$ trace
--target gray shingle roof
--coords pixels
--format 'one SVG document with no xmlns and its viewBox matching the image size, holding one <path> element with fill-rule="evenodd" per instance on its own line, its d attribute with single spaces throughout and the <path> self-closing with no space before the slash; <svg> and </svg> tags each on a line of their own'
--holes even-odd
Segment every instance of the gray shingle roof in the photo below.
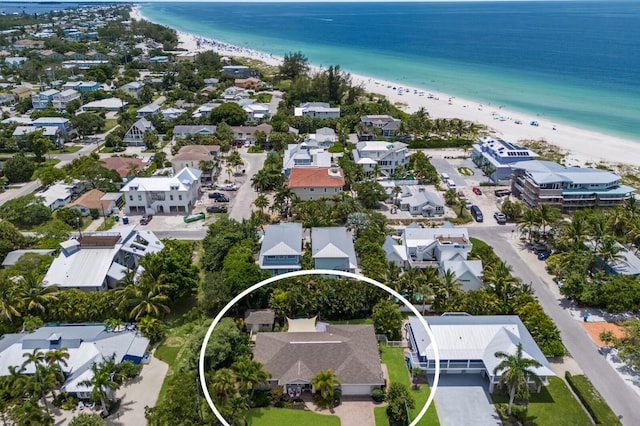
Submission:
<svg viewBox="0 0 640 426">
<path fill-rule="evenodd" d="M 273 324 L 275 320 L 275 314 L 273 310 L 269 309 L 249 309 L 245 314 L 245 323 L 249 325 L 256 324 Z"/>
<path fill-rule="evenodd" d="M 289 383 L 297 379 L 309 382 L 320 371 L 332 370 L 342 384 L 384 384 L 379 353 L 373 325 L 328 325 L 325 332 L 277 333 L 257 333 L 254 359 L 262 363 L 265 369 L 281 384 Z"/>
</svg>

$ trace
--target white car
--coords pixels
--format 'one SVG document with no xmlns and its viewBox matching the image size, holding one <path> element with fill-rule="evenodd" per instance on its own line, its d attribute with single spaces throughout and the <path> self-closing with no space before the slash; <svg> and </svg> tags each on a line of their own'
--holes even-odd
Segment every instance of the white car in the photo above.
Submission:
<svg viewBox="0 0 640 426">
<path fill-rule="evenodd" d="M 235 191 L 238 189 L 237 185 L 230 183 L 228 184 L 224 184 L 220 186 L 220 189 L 226 191 Z"/>
</svg>

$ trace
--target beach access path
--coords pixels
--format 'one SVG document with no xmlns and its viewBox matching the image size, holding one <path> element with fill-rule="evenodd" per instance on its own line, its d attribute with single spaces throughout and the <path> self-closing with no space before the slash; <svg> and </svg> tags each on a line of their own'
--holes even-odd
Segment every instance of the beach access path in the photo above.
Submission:
<svg viewBox="0 0 640 426">
<path fill-rule="evenodd" d="M 545 262 L 538 261 L 534 255 L 519 247 L 519 240 L 511 240 L 511 227 L 491 226 L 493 227 L 469 227 L 471 236 L 481 239 L 492 247 L 497 255 L 513 268 L 513 273 L 525 283 L 531 283 L 535 291 L 535 295 L 546 312 L 552 319 L 560 331 L 562 340 L 576 362 L 620 419 L 624 425 L 640 425 L 640 395 L 625 382 L 603 355 L 599 352 L 599 348 L 581 325 L 581 319 L 574 317 L 566 307 L 567 301 L 560 294 L 552 278 L 544 269 Z"/>
</svg>

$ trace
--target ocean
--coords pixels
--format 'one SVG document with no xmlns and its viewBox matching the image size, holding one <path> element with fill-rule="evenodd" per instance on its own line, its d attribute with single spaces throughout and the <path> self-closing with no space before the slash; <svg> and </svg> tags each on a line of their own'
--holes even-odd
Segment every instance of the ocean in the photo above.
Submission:
<svg viewBox="0 0 640 426">
<path fill-rule="evenodd" d="M 326 66 L 339 64 L 344 70 L 491 104 L 640 141 L 640 1 L 607 1 L 515 2 L 372 3 L 149 3 L 142 6 L 142 13 L 152 20 L 180 30 L 281 56 L 288 52 L 302 51 L 313 64 Z"/>
</svg>

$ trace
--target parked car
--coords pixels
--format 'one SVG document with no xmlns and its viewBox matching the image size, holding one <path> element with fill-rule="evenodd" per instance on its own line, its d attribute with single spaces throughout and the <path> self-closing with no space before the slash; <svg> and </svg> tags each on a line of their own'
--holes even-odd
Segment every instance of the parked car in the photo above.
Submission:
<svg viewBox="0 0 640 426">
<path fill-rule="evenodd" d="M 205 210 L 209 213 L 227 213 L 227 207 L 225 206 L 218 205 L 214 205 L 212 206 L 208 206 Z"/>
<path fill-rule="evenodd" d="M 501 212 L 495 212 L 494 215 L 493 215 L 496 220 L 498 224 L 506 224 L 507 219 L 505 214 Z"/>
<path fill-rule="evenodd" d="M 208 193 L 208 198 L 217 200 L 220 198 L 225 198 L 226 196 L 225 194 L 218 192 L 210 192 L 212 193 Z"/>
<path fill-rule="evenodd" d="M 470 211 L 476 222 L 483 222 L 483 216 L 482 212 L 478 206 L 477 205 L 473 205 L 470 207 Z"/>
<path fill-rule="evenodd" d="M 230 183 L 226 184 L 224 184 L 220 186 L 220 189 L 226 191 L 234 191 L 238 190 L 238 189 L 237 185 Z"/>
<path fill-rule="evenodd" d="M 228 203 L 230 200 L 226 195 L 222 195 L 222 196 L 215 198 L 214 197 L 214 202 L 224 203 Z"/>
<path fill-rule="evenodd" d="M 477 187 L 473 187 L 472 190 L 474 194 L 478 195 L 482 195 L 482 191 Z"/>
<path fill-rule="evenodd" d="M 537 256 L 539 260 L 545 260 L 552 254 L 548 251 L 540 251 Z"/>
<path fill-rule="evenodd" d="M 147 214 L 143 215 L 140 221 L 141 226 L 142 225 L 146 225 L 150 222 L 153 217 L 154 216 L 150 214 Z"/>
<path fill-rule="evenodd" d="M 494 193 L 496 197 L 501 197 L 511 195 L 511 191 L 506 189 L 498 189 L 500 190 L 495 190 Z"/>
<path fill-rule="evenodd" d="M 543 243 L 537 242 L 530 244 L 530 248 L 534 253 L 538 254 L 542 252 L 549 252 L 549 249 L 547 245 Z"/>
</svg>

